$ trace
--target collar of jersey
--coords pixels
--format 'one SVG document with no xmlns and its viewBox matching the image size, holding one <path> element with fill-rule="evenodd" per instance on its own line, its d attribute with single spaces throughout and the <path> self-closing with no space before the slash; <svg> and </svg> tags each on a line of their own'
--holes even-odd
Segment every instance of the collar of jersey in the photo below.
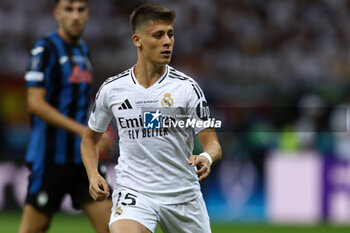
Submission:
<svg viewBox="0 0 350 233">
<path fill-rule="evenodd" d="M 166 70 L 165 71 L 157 81 L 151 86 L 147 88 L 145 88 L 139 84 L 138 80 L 136 78 L 134 73 L 134 69 L 135 65 L 131 68 L 131 77 L 134 84 L 144 89 L 149 89 L 158 84 L 159 84 L 167 77 L 169 68 L 167 64 L 166 66 Z"/>
</svg>

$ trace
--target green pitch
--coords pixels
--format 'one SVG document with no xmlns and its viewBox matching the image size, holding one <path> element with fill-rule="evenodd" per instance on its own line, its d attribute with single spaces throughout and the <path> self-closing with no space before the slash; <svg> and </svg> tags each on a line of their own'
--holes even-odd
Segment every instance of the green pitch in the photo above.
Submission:
<svg viewBox="0 0 350 233">
<path fill-rule="evenodd" d="M 243 224 L 226 225 L 224 224 L 212 224 L 212 232 L 216 233 L 278 233 L 341 233 L 350 232 L 350 226 L 335 226 L 323 224 L 315 226 L 277 226 L 265 225 Z M 55 215 L 49 231 L 47 233 L 94 233 L 91 225 L 87 218 L 83 215 L 71 215 L 59 213 Z M 21 214 L 18 212 L 0 212 L 0 233 L 12 233 L 17 232 Z M 162 233 L 161 229 L 157 229 L 156 233 Z"/>
</svg>

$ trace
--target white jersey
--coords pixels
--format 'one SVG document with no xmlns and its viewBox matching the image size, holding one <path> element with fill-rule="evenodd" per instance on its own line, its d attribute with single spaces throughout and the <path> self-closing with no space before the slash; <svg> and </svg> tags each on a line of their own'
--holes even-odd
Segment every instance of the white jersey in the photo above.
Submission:
<svg viewBox="0 0 350 233">
<path fill-rule="evenodd" d="M 209 116 L 208 109 L 204 94 L 196 82 L 191 78 L 169 66 L 166 66 L 166 71 L 150 88 L 143 88 L 136 79 L 132 68 L 106 80 L 99 90 L 94 107 L 89 120 L 89 127 L 96 132 L 104 132 L 113 116 L 116 118 L 118 128 L 120 156 L 116 168 L 116 187 L 121 186 L 135 190 L 144 194 L 161 203 L 168 204 L 183 203 L 197 198 L 200 194 L 200 187 L 195 167 L 187 165 L 193 149 L 193 132 L 197 133 L 204 129 L 204 126 L 185 128 L 176 127 L 170 128 L 161 127 L 149 128 L 145 127 L 145 121 L 171 119 L 170 115 L 182 117 L 187 115 L 199 120 Z M 158 118 L 160 114 L 162 118 Z"/>
</svg>

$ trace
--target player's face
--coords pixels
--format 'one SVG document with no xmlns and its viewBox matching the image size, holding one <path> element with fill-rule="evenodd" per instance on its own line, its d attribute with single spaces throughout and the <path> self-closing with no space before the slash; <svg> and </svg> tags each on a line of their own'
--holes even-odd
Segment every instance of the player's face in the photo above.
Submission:
<svg viewBox="0 0 350 233">
<path fill-rule="evenodd" d="M 89 14 L 88 6 L 86 1 L 81 1 L 61 0 L 57 5 L 55 9 L 55 16 L 59 24 L 59 34 L 65 39 L 71 42 L 77 41 L 83 33 Z"/>
<path fill-rule="evenodd" d="M 167 64 L 170 62 L 173 49 L 174 41 L 174 34 L 173 23 L 159 20 L 160 21 L 151 21 L 145 25 L 141 29 L 141 33 L 139 33 L 139 46 L 142 56 L 152 63 L 162 65 Z"/>
</svg>

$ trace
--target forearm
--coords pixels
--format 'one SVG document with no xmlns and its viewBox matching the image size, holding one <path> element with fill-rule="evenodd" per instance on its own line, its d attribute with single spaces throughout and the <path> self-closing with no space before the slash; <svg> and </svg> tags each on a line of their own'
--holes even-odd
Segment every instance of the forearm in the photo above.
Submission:
<svg viewBox="0 0 350 233">
<path fill-rule="evenodd" d="M 188 164 L 194 166 L 199 166 L 199 170 L 195 171 L 198 176 L 200 181 L 204 179 L 210 174 L 211 168 L 211 164 L 221 159 L 222 155 L 222 150 L 215 132 L 213 129 L 206 129 L 199 132 L 198 137 L 199 141 L 203 148 L 203 152 L 206 152 L 198 155 L 192 155 L 189 160 Z"/>
<path fill-rule="evenodd" d="M 202 131 L 197 135 L 199 140 L 199 141 L 203 148 L 203 152 L 205 152 L 209 154 L 211 158 L 213 163 L 219 161 L 222 157 L 222 150 L 215 131 L 214 129 L 206 129 Z"/>
<path fill-rule="evenodd" d="M 86 170 L 89 179 L 89 181 L 92 176 L 94 176 L 98 175 L 98 158 L 99 160 L 98 153 L 98 142 L 96 141 L 92 138 L 88 137 L 85 135 L 82 140 L 81 145 L 81 154 L 82 160 Z"/>
<path fill-rule="evenodd" d="M 55 108 L 45 101 L 39 101 L 41 102 L 35 104 L 30 110 L 31 113 L 34 114 L 51 125 L 71 132 L 76 134 L 82 137 L 84 133 L 86 126 L 68 117 L 61 113 Z"/>
<path fill-rule="evenodd" d="M 218 141 L 219 140 L 214 140 L 209 142 L 203 147 L 203 151 L 208 153 L 211 157 L 213 162 L 214 163 L 218 161 L 222 158 L 222 150 L 220 145 Z"/>
</svg>

